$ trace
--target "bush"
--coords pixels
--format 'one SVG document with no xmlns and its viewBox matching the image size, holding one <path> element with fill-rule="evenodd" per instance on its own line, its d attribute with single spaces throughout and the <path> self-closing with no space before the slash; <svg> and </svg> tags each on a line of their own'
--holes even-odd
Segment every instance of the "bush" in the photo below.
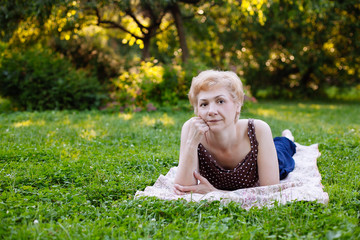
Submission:
<svg viewBox="0 0 360 240">
<path fill-rule="evenodd" d="M 112 83 L 114 88 L 111 94 L 111 97 L 114 103 L 118 103 L 123 108 L 128 108 L 132 109 L 144 107 L 150 102 L 158 103 L 161 106 L 170 106 L 177 105 L 180 101 L 187 100 L 187 93 L 191 83 L 192 77 L 196 76 L 200 71 L 208 68 L 204 65 L 197 64 L 194 62 L 189 62 L 188 64 L 180 65 L 172 64 L 167 65 L 158 63 L 156 60 L 151 62 L 142 62 L 137 66 L 135 66 L 124 72 L 117 78 L 112 79 Z"/>
<path fill-rule="evenodd" d="M 135 66 L 121 74 L 118 78 L 113 79 L 112 82 L 115 88 L 111 95 L 114 101 L 116 101 L 126 108 L 144 107 L 149 102 L 156 102 L 161 104 L 165 102 L 169 104 L 173 104 L 177 102 L 179 93 L 178 90 L 180 88 L 179 79 L 182 77 L 176 74 L 182 71 L 180 68 L 178 72 L 166 66 L 165 67 L 160 64 L 155 64 L 152 62 L 141 62 L 139 66 Z"/>
<path fill-rule="evenodd" d="M 16 52 L 15 50 L 3 52 L 0 64 L 0 94 L 4 97 L 8 98 L 21 109 L 30 110 L 63 109 L 87 109 L 99 106 L 103 97 L 101 87 L 96 78 L 87 76 L 86 72 L 81 70 L 75 70 L 72 66 L 70 62 L 64 59 L 48 50 L 38 49 L 31 49 L 23 52 Z"/>
</svg>

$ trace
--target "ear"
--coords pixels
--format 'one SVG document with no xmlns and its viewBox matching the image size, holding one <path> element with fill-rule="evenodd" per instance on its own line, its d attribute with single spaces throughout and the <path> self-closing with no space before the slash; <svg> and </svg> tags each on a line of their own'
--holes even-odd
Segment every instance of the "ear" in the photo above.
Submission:
<svg viewBox="0 0 360 240">
<path fill-rule="evenodd" d="M 238 102 L 236 105 L 237 111 L 236 109 L 237 114 L 240 114 L 242 106 L 242 104 Z"/>
<path fill-rule="evenodd" d="M 194 113 L 197 117 L 198 115 L 198 109 L 195 105 L 194 107 Z"/>
<path fill-rule="evenodd" d="M 241 110 L 241 106 L 243 106 L 239 103 L 237 103 L 236 107 L 236 111 L 235 120 L 234 118 L 235 124 L 239 119 Z"/>
</svg>

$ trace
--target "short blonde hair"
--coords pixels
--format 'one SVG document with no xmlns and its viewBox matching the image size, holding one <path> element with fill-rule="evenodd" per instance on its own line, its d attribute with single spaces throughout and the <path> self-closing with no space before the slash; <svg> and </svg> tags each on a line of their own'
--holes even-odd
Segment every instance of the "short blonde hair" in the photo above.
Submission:
<svg viewBox="0 0 360 240">
<path fill-rule="evenodd" d="M 231 71 L 225 71 L 207 70 L 202 72 L 197 76 L 193 78 L 190 89 L 188 94 L 189 100 L 191 104 L 196 111 L 197 107 L 197 96 L 199 92 L 204 90 L 208 90 L 214 87 L 221 86 L 226 88 L 229 92 L 235 103 L 239 103 L 241 107 L 242 106 L 244 98 L 243 86 L 241 81 L 239 77 L 235 73 Z"/>
</svg>

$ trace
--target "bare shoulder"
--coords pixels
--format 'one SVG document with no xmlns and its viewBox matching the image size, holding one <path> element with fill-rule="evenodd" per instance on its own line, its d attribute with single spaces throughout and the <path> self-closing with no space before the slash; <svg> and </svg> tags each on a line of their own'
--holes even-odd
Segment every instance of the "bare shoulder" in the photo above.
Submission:
<svg viewBox="0 0 360 240">
<path fill-rule="evenodd" d="M 265 131 L 266 131 L 270 130 L 270 127 L 265 121 L 257 119 L 254 119 L 254 123 L 256 130 Z"/>
<path fill-rule="evenodd" d="M 270 127 L 265 121 L 257 119 L 254 119 L 254 123 L 256 131 L 257 132 L 261 132 L 270 130 Z M 238 122 L 238 123 L 241 127 L 245 127 L 247 128 L 249 120 L 250 119 L 240 119 Z"/>
<path fill-rule="evenodd" d="M 270 126 L 264 121 L 262 120 L 256 119 L 254 120 L 255 130 L 258 137 L 272 137 L 272 134 Z"/>
<path fill-rule="evenodd" d="M 242 128 L 247 128 L 249 119 L 239 119 L 237 123 L 239 127 L 240 126 Z"/>
</svg>

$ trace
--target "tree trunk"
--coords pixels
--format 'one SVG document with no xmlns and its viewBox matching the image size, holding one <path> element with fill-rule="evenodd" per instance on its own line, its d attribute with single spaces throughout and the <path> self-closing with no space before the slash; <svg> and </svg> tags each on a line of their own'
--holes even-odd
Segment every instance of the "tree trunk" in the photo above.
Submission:
<svg viewBox="0 0 360 240">
<path fill-rule="evenodd" d="M 181 14 L 180 9 L 177 3 L 175 3 L 175 4 L 171 6 L 171 12 L 175 21 L 175 23 L 177 30 L 180 43 L 180 46 L 182 50 L 182 59 L 183 63 L 186 63 L 188 58 L 189 58 L 189 52 L 186 40 L 185 34 L 185 30 L 184 28 Z"/>
<path fill-rule="evenodd" d="M 160 24 L 161 23 L 156 23 L 155 19 L 150 20 L 152 21 L 151 25 L 148 28 L 148 32 L 142 39 L 144 46 L 144 47 L 142 50 L 142 60 L 147 61 L 149 60 L 151 56 L 150 53 L 150 49 L 151 39 L 155 36 Z"/>
<path fill-rule="evenodd" d="M 150 57 L 150 39 L 151 39 L 148 35 L 143 39 L 141 40 L 143 40 L 144 48 L 142 50 L 142 55 L 141 59 L 144 61 L 148 60 Z"/>
</svg>

